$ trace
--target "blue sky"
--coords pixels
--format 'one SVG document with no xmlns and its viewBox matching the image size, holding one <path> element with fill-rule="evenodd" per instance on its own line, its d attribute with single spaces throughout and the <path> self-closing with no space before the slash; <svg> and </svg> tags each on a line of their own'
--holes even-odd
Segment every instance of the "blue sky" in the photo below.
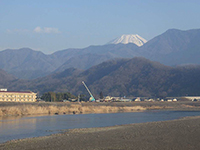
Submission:
<svg viewBox="0 0 200 150">
<path fill-rule="evenodd" d="M 200 1 L 198 0 L 119 0 L 31 0 L 0 0 L 0 51 L 9 48 L 16 49 L 24 47 L 28 47 L 32 49 L 41 51 L 47 54 L 60 50 L 71 48 L 83 48 L 92 45 L 102 45 L 124 34 L 137 34 L 146 39 L 149 40 L 158 35 L 161 34 L 167 30 L 173 28 L 184 30 L 195 29 L 200 28 Z"/>
</svg>

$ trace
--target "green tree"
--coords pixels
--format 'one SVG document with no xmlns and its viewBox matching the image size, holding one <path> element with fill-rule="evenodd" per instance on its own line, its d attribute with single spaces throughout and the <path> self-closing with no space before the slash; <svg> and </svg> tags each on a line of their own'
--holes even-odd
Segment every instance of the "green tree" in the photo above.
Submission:
<svg viewBox="0 0 200 150">
<path fill-rule="evenodd" d="M 52 92 L 49 92 L 51 96 L 51 102 L 53 102 L 57 101 L 56 97 L 56 93 Z"/>
<path fill-rule="evenodd" d="M 99 95 L 101 100 L 102 99 L 104 98 L 102 90 Z"/>
<path fill-rule="evenodd" d="M 47 93 L 44 93 L 41 97 L 42 100 L 47 101 L 51 101 L 51 97 L 50 92 L 45 92 Z"/>
<path fill-rule="evenodd" d="M 62 93 L 48 92 L 44 93 L 41 97 L 41 99 L 42 99 L 46 101 L 52 102 L 56 102 L 57 100 L 57 102 L 65 99 L 76 99 L 77 97 L 72 94 L 68 92 Z"/>
<path fill-rule="evenodd" d="M 87 99 L 86 95 L 82 94 L 80 94 L 80 101 L 86 101 L 84 102 L 88 101 L 88 97 Z"/>
</svg>

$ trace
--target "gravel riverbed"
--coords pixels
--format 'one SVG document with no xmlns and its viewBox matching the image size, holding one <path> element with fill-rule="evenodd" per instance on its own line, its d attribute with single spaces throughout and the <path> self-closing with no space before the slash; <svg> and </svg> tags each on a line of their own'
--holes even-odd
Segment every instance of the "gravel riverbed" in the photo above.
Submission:
<svg viewBox="0 0 200 150">
<path fill-rule="evenodd" d="M 95 128 L 77 129 L 67 130 L 63 133 L 42 137 L 31 138 L 11 141 L 1 144 L 0 145 L 0 150 L 36 150 L 34 149 L 43 150 L 162 150 L 200 150 L 200 144 L 199 140 L 200 134 L 200 116 L 195 117 L 188 117 L 176 120 L 144 123 L 133 124 L 127 125 L 108 127 L 100 128 Z"/>
</svg>

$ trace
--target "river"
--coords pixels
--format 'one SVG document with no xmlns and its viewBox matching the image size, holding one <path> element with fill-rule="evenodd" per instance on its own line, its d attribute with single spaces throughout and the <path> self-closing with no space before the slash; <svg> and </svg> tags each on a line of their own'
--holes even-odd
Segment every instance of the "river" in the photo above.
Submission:
<svg viewBox="0 0 200 150">
<path fill-rule="evenodd" d="M 67 115 L 59 115 L 27 117 L 12 117 L 4 118 L 0 120 L 0 143 L 15 139 L 18 139 L 34 137 L 50 135 L 51 134 L 63 132 L 62 130 L 68 129 L 81 128 L 103 127 L 110 126 L 127 124 L 148 122 L 159 121 L 171 120 L 178 119 L 182 117 L 191 116 L 200 116 L 200 111 L 145 111 L 143 112 L 120 113 L 100 114 L 89 114 Z"/>
</svg>

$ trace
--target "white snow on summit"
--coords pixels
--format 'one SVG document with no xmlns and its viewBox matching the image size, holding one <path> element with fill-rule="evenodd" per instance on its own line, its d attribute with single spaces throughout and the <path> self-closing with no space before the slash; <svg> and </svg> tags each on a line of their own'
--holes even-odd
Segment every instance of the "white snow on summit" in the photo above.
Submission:
<svg viewBox="0 0 200 150">
<path fill-rule="evenodd" d="M 130 34 L 128 35 L 123 35 L 120 37 L 115 39 L 108 43 L 111 44 L 117 44 L 121 43 L 124 44 L 133 43 L 137 45 L 137 46 L 141 46 L 148 41 L 136 34 Z"/>
</svg>

